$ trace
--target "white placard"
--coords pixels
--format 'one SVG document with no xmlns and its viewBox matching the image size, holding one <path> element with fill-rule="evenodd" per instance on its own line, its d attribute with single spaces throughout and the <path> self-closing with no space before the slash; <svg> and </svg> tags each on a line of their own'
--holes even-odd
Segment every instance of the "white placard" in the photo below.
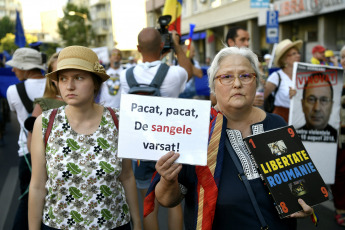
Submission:
<svg viewBox="0 0 345 230">
<path fill-rule="evenodd" d="M 152 160 L 156 161 L 162 156 L 172 150 L 181 154 L 177 162 L 186 164 L 197 165 L 207 165 L 207 150 L 211 102 L 206 100 L 195 100 L 146 96 L 123 94 L 121 98 L 119 132 L 118 157 L 125 158 Z"/>
</svg>

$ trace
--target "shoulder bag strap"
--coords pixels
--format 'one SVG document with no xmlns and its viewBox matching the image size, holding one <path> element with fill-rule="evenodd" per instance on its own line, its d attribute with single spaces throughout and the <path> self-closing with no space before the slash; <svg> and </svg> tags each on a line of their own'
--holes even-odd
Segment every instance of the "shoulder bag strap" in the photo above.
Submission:
<svg viewBox="0 0 345 230">
<path fill-rule="evenodd" d="M 109 111 L 113 119 L 115 125 L 118 130 L 118 120 L 114 111 L 112 111 L 114 110 L 109 107 L 106 108 L 109 110 Z"/>
<path fill-rule="evenodd" d="M 280 86 L 281 81 L 281 77 L 279 73 L 280 72 L 277 72 L 279 79 L 278 84 L 274 92 L 274 96 L 276 96 L 276 94 Z"/>
<path fill-rule="evenodd" d="M 29 114 L 31 114 L 33 110 L 33 103 L 29 98 L 26 91 L 24 82 L 23 82 L 16 84 L 16 87 L 21 100 L 25 108 Z"/>
<path fill-rule="evenodd" d="M 46 147 L 50 133 L 53 125 L 54 121 L 57 111 L 57 109 L 53 109 L 53 110 L 49 117 L 49 121 L 48 126 L 46 131 L 44 140 L 45 146 Z"/>
<path fill-rule="evenodd" d="M 263 230 L 267 230 L 269 226 L 267 224 L 265 220 L 257 203 L 255 196 L 247 178 L 240 163 L 235 155 L 235 154 L 230 145 L 230 142 L 228 138 L 224 138 L 226 139 L 225 144 L 230 156 L 236 167 L 239 173 L 238 175 L 241 181 L 243 181 L 247 191 L 250 198 L 255 211 L 258 217 L 261 224 L 261 229 Z"/>
<path fill-rule="evenodd" d="M 135 79 L 133 71 L 134 71 L 134 67 L 129 68 L 126 72 L 126 78 L 129 88 L 138 87 L 139 85 Z"/>
<path fill-rule="evenodd" d="M 150 84 L 150 86 L 157 88 L 160 88 L 166 76 L 169 69 L 169 66 L 167 64 L 163 63 L 162 63 L 156 73 L 154 78 Z"/>
</svg>

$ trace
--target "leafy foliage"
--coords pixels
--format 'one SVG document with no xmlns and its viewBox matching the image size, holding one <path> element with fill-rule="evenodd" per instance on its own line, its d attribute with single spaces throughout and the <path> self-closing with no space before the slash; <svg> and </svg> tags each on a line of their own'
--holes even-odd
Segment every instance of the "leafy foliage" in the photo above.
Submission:
<svg viewBox="0 0 345 230">
<path fill-rule="evenodd" d="M 10 53 L 12 53 L 19 47 L 14 43 L 15 39 L 15 35 L 11 33 L 7 33 L 5 37 L 3 37 L 0 41 L 0 52 L 2 52 L 5 50 Z M 28 44 L 38 41 L 37 36 L 29 35 L 31 34 L 27 34 L 25 35 L 27 43 Z"/>
<path fill-rule="evenodd" d="M 0 20 L 0 39 L 4 38 L 6 35 L 6 34 L 10 33 L 14 34 L 15 32 L 15 22 L 10 20 L 11 19 L 7 16 L 5 16 L 1 19 Z"/>
<path fill-rule="evenodd" d="M 62 20 L 58 22 L 58 31 L 63 41 L 65 46 L 77 45 L 86 46 L 90 45 L 90 39 L 92 36 L 92 28 L 88 21 L 90 18 L 89 10 L 85 7 L 79 7 L 73 4 L 68 3 L 64 10 L 64 16 Z M 68 15 L 72 11 L 76 12 L 76 15 Z M 87 19 L 83 19 L 82 15 L 87 15 Z"/>
</svg>

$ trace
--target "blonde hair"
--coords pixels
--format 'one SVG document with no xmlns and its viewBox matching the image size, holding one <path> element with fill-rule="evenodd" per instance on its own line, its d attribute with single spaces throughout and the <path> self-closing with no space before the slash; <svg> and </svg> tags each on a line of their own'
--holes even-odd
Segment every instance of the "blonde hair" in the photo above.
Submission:
<svg viewBox="0 0 345 230">
<path fill-rule="evenodd" d="M 51 79 L 47 78 L 46 77 L 46 82 L 45 89 L 43 97 L 46 98 L 55 98 L 57 94 L 58 96 L 59 94 L 59 92 L 57 87 Z M 57 61 L 59 53 L 54 53 L 50 58 L 48 62 L 48 69 L 47 73 L 49 73 L 53 71 L 53 64 Z"/>
</svg>

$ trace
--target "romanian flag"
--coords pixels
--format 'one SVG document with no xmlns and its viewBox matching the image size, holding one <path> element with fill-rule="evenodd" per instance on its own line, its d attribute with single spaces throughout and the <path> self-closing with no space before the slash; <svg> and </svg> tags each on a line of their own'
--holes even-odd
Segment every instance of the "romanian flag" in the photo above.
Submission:
<svg viewBox="0 0 345 230">
<path fill-rule="evenodd" d="M 207 43 L 211 43 L 215 40 L 215 36 L 213 31 L 211 30 L 206 30 Z"/>
<path fill-rule="evenodd" d="M 169 22 L 169 26 L 168 30 L 170 31 L 173 30 L 177 31 L 178 34 L 181 34 L 181 20 L 182 4 L 182 0 L 166 0 L 165 3 L 163 11 L 163 15 L 171 15 L 172 17 L 172 19 L 170 23 Z"/>
</svg>

